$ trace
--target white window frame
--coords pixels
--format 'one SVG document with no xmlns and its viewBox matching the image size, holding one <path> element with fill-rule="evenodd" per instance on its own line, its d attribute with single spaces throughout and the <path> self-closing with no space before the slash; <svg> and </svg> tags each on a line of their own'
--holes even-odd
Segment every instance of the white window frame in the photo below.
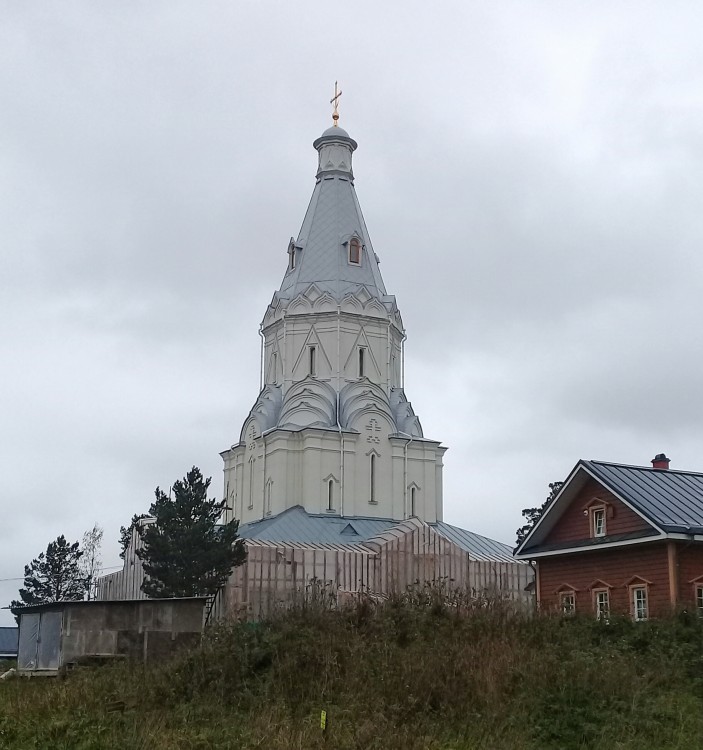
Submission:
<svg viewBox="0 0 703 750">
<path fill-rule="evenodd" d="M 703 582 L 696 582 L 694 586 L 695 603 L 698 616 L 703 618 Z"/>
<path fill-rule="evenodd" d="M 607 517 L 606 508 L 603 506 L 598 506 L 591 509 L 591 527 L 592 537 L 597 538 L 601 538 L 607 536 Z"/>
<path fill-rule="evenodd" d="M 635 584 L 630 587 L 630 599 L 632 611 L 632 616 L 635 621 L 643 621 L 649 619 L 648 585 L 644 584 Z"/>
<path fill-rule="evenodd" d="M 309 375 L 312 377 L 316 377 L 316 345 L 310 345 L 309 348 L 308 359 L 309 357 Z"/>
<path fill-rule="evenodd" d="M 597 620 L 608 621 L 610 616 L 610 590 L 606 588 L 593 589 L 593 599 L 595 615 Z"/>
<path fill-rule="evenodd" d="M 566 616 L 571 616 L 575 614 L 576 608 L 576 592 L 572 589 L 560 591 L 558 595 L 559 597 L 559 608 L 562 614 Z"/>
<path fill-rule="evenodd" d="M 369 461 L 370 480 L 369 485 L 369 504 L 377 504 L 376 493 L 376 461 L 377 457 L 375 453 L 371 453 Z"/>
</svg>

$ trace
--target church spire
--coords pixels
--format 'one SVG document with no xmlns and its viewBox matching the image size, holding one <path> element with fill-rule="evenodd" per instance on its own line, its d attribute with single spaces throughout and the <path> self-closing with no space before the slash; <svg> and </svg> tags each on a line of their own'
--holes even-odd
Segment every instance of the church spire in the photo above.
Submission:
<svg viewBox="0 0 703 750">
<path fill-rule="evenodd" d="M 288 267 L 278 293 L 278 299 L 290 301 L 315 284 L 320 293 L 328 293 L 339 303 L 348 293 L 357 293 L 364 287 L 368 296 L 376 298 L 390 310 L 394 305 L 394 299 L 387 295 L 378 264 L 355 191 L 352 157 L 358 143 L 336 123 L 312 143 L 318 154 L 318 165 L 314 191 L 298 237 L 291 240 L 288 249 Z"/>
</svg>

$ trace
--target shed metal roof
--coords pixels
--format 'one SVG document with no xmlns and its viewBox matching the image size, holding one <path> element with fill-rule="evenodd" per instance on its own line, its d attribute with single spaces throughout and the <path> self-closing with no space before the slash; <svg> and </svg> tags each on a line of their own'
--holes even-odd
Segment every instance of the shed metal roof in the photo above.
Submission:
<svg viewBox="0 0 703 750">
<path fill-rule="evenodd" d="M 295 543 L 343 545 L 358 545 L 395 527 L 401 522 L 395 520 L 361 517 L 344 517 L 320 514 L 308 514 L 302 506 L 294 506 L 275 516 L 242 525 L 240 529 L 240 536 L 245 539 L 283 543 Z M 514 562 L 511 548 L 507 545 L 443 522 L 428 524 L 447 539 L 467 552 L 473 559 L 510 562 Z"/>
<path fill-rule="evenodd" d="M 627 501 L 644 516 L 663 530 L 672 533 L 703 533 L 703 473 L 658 469 L 605 462 L 584 460 L 580 462 L 600 481 L 612 491 Z"/>
</svg>

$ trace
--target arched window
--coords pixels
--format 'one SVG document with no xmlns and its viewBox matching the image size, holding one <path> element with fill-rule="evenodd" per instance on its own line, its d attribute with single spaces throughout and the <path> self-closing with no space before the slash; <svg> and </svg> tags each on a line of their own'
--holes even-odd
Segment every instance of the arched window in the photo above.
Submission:
<svg viewBox="0 0 703 750">
<path fill-rule="evenodd" d="M 334 480 L 330 478 L 328 481 L 328 489 L 327 506 L 327 510 L 331 511 L 334 510 Z"/>
<path fill-rule="evenodd" d="M 370 496 L 369 503 L 376 503 L 376 456 L 373 452 L 370 456 Z"/>
<path fill-rule="evenodd" d="M 357 265 L 361 265 L 361 254 L 362 246 L 360 241 L 357 237 L 353 237 L 349 242 L 348 249 L 349 254 L 348 259 L 350 264 Z"/>
<path fill-rule="evenodd" d="M 248 504 L 249 509 L 253 509 L 253 503 L 254 475 L 254 466 L 255 460 L 253 456 L 249 460 L 249 506 Z"/>
<path fill-rule="evenodd" d="M 276 384 L 277 380 L 277 353 L 278 352 L 274 351 L 271 356 L 269 366 L 269 370 L 267 382 L 270 384 Z"/>
<path fill-rule="evenodd" d="M 364 377 L 365 373 L 365 349 L 360 346 L 358 354 L 358 373 L 359 377 Z"/>
<path fill-rule="evenodd" d="M 416 487 L 412 486 L 410 492 L 410 516 L 412 517 L 416 516 Z"/>
<path fill-rule="evenodd" d="M 316 372 L 316 346 L 309 346 L 309 375 L 315 378 Z"/>
<path fill-rule="evenodd" d="M 272 488 L 273 482 L 270 478 L 267 483 L 266 490 L 266 511 L 267 515 L 271 514 L 272 506 Z"/>
</svg>

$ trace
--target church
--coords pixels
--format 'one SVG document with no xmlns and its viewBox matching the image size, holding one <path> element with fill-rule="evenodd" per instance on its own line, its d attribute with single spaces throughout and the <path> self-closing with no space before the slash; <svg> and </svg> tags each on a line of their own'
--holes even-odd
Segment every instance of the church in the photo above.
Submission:
<svg viewBox="0 0 703 750">
<path fill-rule="evenodd" d="M 530 602 L 533 576 L 531 566 L 513 559 L 511 547 L 443 522 L 442 484 L 444 445 L 426 436 L 404 389 L 404 360 L 406 333 L 395 297 L 386 290 L 356 193 L 352 159 L 358 144 L 339 125 L 336 105 L 332 125 L 313 143 L 318 159 L 313 193 L 298 236 L 290 239 L 282 259 L 283 280 L 266 309 L 261 326 L 261 389 L 235 443 L 221 453 L 224 464 L 225 521 L 237 518 L 248 549 L 248 561 L 234 572 L 214 604 L 214 615 L 260 616 L 306 592 L 323 590 L 340 602 L 361 593 L 382 597 L 416 584 L 435 583 Z M 125 570 L 103 577 L 98 599 L 142 598 L 143 571 L 135 550 L 140 538 L 135 534 L 125 557 Z"/>
</svg>

